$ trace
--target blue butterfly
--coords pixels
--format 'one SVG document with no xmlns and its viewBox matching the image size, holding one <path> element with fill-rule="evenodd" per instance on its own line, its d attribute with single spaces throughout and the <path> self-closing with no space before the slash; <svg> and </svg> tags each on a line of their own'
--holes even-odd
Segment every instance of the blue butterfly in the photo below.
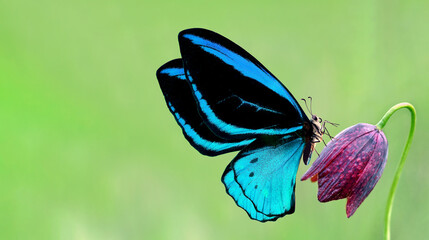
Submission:
<svg viewBox="0 0 429 240">
<path fill-rule="evenodd" d="M 236 204 L 247 212 L 250 218 L 263 222 L 276 220 L 284 215 L 293 213 L 295 208 L 295 180 L 301 155 L 305 164 L 308 164 L 315 143 L 320 141 L 324 131 L 322 120 L 313 114 L 310 121 L 296 100 L 281 82 L 250 54 L 228 39 L 214 32 L 203 29 L 187 29 L 179 33 L 179 43 L 182 58 L 173 60 L 160 67 L 157 72 L 157 77 L 168 107 L 191 145 L 202 154 L 212 156 L 234 151 L 240 151 L 227 167 L 222 177 L 227 193 L 235 200 Z"/>
</svg>

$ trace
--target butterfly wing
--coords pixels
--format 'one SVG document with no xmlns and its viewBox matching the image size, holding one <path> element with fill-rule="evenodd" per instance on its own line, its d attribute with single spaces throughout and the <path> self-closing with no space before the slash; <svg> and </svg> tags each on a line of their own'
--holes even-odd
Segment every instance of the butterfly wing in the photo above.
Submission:
<svg viewBox="0 0 429 240">
<path fill-rule="evenodd" d="M 256 210 L 255 206 L 251 200 L 245 196 L 243 190 L 240 186 L 236 181 L 235 178 L 234 171 L 226 171 L 223 176 L 222 180 L 224 183 L 228 193 L 235 201 L 237 205 L 244 209 L 248 214 L 250 218 L 263 222 L 277 219 L 277 217 L 275 216 L 268 216 Z"/>
<path fill-rule="evenodd" d="M 222 181 L 226 188 L 227 193 L 236 201 L 237 205 L 246 210 L 250 217 L 259 221 L 274 221 L 278 218 L 294 212 L 295 206 L 295 182 L 297 170 L 304 146 L 304 141 L 302 137 L 296 134 L 292 134 L 287 136 L 267 136 L 259 138 L 244 149 L 235 157 L 226 169 L 222 177 Z"/>
<path fill-rule="evenodd" d="M 157 75 L 168 106 L 191 144 L 204 154 L 214 155 L 229 151 L 242 149 L 225 170 L 222 179 L 227 191 L 234 199 L 239 206 L 246 210 L 251 218 L 261 221 L 274 221 L 280 217 L 294 212 L 295 195 L 294 191 L 296 174 L 304 146 L 305 129 L 302 128 L 309 121 L 294 97 L 267 69 L 248 53 L 236 44 L 216 33 L 202 29 L 189 29 L 179 33 L 179 41 L 182 58 L 181 62 L 177 60 L 173 63 L 168 63 L 159 69 Z M 163 87 L 164 81 L 172 80 Z"/>
<path fill-rule="evenodd" d="M 157 77 L 168 107 L 170 111 L 174 116 L 177 122 L 182 129 L 183 134 L 190 144 L 202 154 L 212 156 L 228 152 L 239 150 L 251 143 L 255 139 L 233 140 L 226 140 L 215 135 L 206 125 L 200 116 L 197 105 L 192 93 L 191 88 L 186 79 L 181 59 L 175 59 L 165 64 L 157 70 Z"/>
<path fill-rule="evenodd" d="M 304 122 L 309 120 L 295 99 L 287 89 L 260 63 L 242 48 L 221 35 L 205 29 L 190 29 L 182 31 L 179 35 L 179 42 L 186 76 L 189 81 L 200 110 L 201 116 L 209 127 L 216 135 L 226 138 L 236 138 L 240 139 L 252 137 L 256 135 L 284 135 L 301 129 Z"/>
</svg>

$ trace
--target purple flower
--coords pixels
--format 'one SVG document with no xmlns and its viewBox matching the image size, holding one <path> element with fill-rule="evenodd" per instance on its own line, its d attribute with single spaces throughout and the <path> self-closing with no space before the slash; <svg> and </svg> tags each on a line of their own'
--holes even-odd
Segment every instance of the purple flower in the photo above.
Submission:
<svg viewBox="0 0 429 240">
<path fill-rule="evenodd" d="M 329 142 L 315 162 L 300 180 L 305 180 L 309 178 L 313 181 L 318 180 L 318 199 L 321 203 L 344 198 L 347 198 L 346 212 L 348 217 L 352 216 L 356 210 L 372 190 L 380 178 L 386 163 L 388 148 L 387 140 L 383 132 L 375 126 L 370 124 L 361 123 L 344 130 Z"/>
</svg>

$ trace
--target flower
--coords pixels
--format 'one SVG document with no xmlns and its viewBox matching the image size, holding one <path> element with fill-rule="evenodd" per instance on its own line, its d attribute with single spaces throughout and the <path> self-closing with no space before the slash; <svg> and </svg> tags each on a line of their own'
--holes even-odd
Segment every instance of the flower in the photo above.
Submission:
<svg viewBox="0 0 429 240">
<path fill-rule="evenodd" d="M 347 198 L 346 212 L 348 217 L 352 216 L 356 210 L 370 193 L 380 178 L 385 166 L 387 158 L 388 146 L 387 140 L 383 132 L 376 126 L 364 123 L 360 123 L 344 130 L 331 140 L 323 150 L 318 158 L 301 179 L 302 181 L 311 178 L 312 181 L 318 181 L 318 201 L 323 202 Z"/>
</svg>

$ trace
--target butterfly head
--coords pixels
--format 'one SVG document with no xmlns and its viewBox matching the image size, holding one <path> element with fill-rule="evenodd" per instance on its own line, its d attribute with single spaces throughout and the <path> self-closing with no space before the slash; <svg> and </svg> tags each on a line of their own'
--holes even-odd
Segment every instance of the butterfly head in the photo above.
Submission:
<svg viewBox="0 0 429 240">
<path fill-rule="evenodd" d="M 311 124 L 313 128 L 313 137 L 316 137 L 321 138 L 323 136 L 324 130 L 324 124 L 322 124 L 322 118 L 321 118 L 317 116 L 312 114 Z M 319 141 L 322 139 L 318 139 Z"/>
<path fill-rule="evenodd" d="M 306 146 L 305 146 L 303 154 L 303 160 L 305 164 L 308 164 L 312 153 L 315 148 L 316 143 L 320 142 L 324 142 L 323 138 L 322 138 L 325 133 L 332 139 L 332 138 L 325 126 L 327 122 L 328 123 L 334 126 L 338 126 L 338 124 L 334 123 L 324 120 L 316 115 L 312 114 L 312 98 L 308 97 L 310 100 L 310 108 L 309 108 L 305 99 L 301 99 L 305 102 L 307 109 L 311 115 L 310 123 L 304 123 L 305 139 Z"/>
<path fill-rule="evenodd" d="M 308 97 L 310 100 L 310 106 L 309 108 L 305 99 L 302 99 L 305 103 L 307 110 L 310 112 L 311 116 L 310 123 L 306 123 L 304 124 L 305 136 L 305 141 L 306 145 L 303 152 L 303 160 L 305 164 L 308 164 L 310 160 L 312 152 L 316 149 L 315 148 L 316 143 L 323 141 L 323 135 L 325 131 L 323 119 L 319 117 L 316 115 L 312 113 L 312 98 Z"/>
</svg>

